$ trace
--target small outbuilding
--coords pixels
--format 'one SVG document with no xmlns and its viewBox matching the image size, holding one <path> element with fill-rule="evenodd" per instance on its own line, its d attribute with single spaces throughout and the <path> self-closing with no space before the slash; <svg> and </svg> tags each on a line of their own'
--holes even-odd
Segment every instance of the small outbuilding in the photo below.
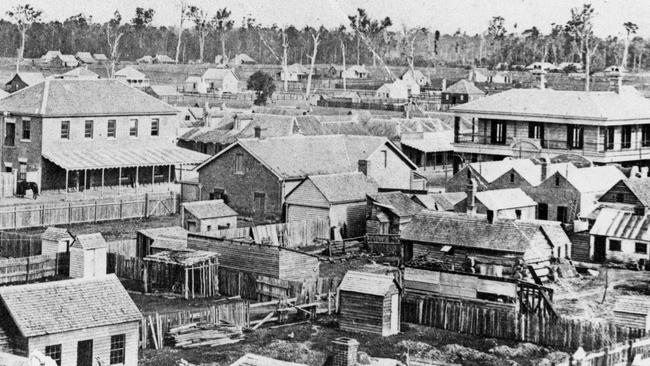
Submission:
<svg viewBox="0 0 650 366">
<path fill-rule="evenodd" d="M 238 227 L 237 222 L 238 213 L 228 206 L 222 199 L 217 200 L 212 200 L 189 202 L 183 203 L 182 218 L 183 227 L 190 232 L 204 232 Z"/>
<path fill-rule="evenodd" d="M 143 258 L 161 251 L 170 250 L 181 250 L 187 248 L 187 230 L 186 230 L 179 226 L 172 226 L 166 227 L 144 229 L 137 231 L 136 238 L 136 257 Z"/>
<path fill-rule="evenodd" d="M 642 329 L 646 331 L 650 331 L 650 302 L 645 298 L 634 296 L 619 296 L 614 304 L 613 315 L 613 322 L 626 327 L 638 329 Z"/>
<path fill-rule="evenodd" d="M 99 53 L 95 53 L 97 54 L 93 54 L 93 58 L 98 62 L 102 63 L 103 62 L 108 62 L 109 60 L 106 56 L 105 54 Z"/>
<path fill-rule="evenodd" d="M 75 55 L 76 59 L 80 62 L 84 64 L 93 64 L 97 62 L 93 57 L 90 52 L 77 52 Z"/>
<path fill-rule="evenodd" d="M 84 234 L 78 235 L 70 248 L 70 277 L 75 278 L 101 277 L 106 275 L 107 271 L 106 262 L 107 264 L 107 244 L 101 233 L 94 233 L 92 234 Z"/>
<path fill-rule="evenodd" d="M 74 239 L 70 234 L 67 229 L 63 228 L 52 227 L 48 227 L 41 235 L 41 248 L 42 246 L 41 255 L 55 255 L 58 253 L 67 253 L 74 240 Z"/>
<path fill-rule="evenodd" d="M 168 55 L 162 54 L 157 54 L 153 59 L 153 63 L 162 64 L 173 64 L 175 63 L 174 59 L 170 58 Z"/>
<path fill-rule="evenodd" d="M 344 277 L 337 291 L 338 300 L 339 328 L 345 331 L 370 333 L 388 336 L 400 333 L 400 315 L 401 289 L 394 276 L 352 271 L 348 271 Z"/>
<path fill-rule="evenodd" d="M 218 276 L 218 253 L 212 252 L 185 249 L 187 250 L 172 250 L 159 252 L 144 258 L 145 263 L 143 280 L 145 292 L 156 290 L 181 294 L 185 299 L 210 297 L 219 295 Z"/>
<path fill-rule="evenodd" d="M 10 93 L 15 92 L 29 86 L 35 85 L 46 80 L 43 74 L 39 72 L 21 72 L 15 74 L 5 85 L 5 90 Z"/>
<path fill-rule="evenodd" d="M 128 66 L 116 72 L 114 76 L 116 80 L 122 81 L 131 86 L 136 87 L 143 88 L 149 86 L 149 78 L 143 73 L 129 66 Z"/>
<path fill-rule="evenodd" d="M 72 55 L 57 55 L 57 56 L 53 58 L 50 62 L 50 67 L 57 68 L 71 68 L 78 67 L 79 65 L 79 61 Z"/>
</svg>

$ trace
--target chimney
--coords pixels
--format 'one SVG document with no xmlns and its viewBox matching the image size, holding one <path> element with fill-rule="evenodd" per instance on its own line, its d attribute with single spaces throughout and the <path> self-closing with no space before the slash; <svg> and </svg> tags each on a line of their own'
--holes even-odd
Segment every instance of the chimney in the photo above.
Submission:
<svg viewBox="0 0 650 366">
<path fill-rule="evenodd" d="M 241 123 L 240 119 L 239 119 L 237 114 L 236 113 L 233 117 L 233 129 L 235 130 L 239 130 L 241 127 Z"/>
<path fill-rule="evenodd" d="M 541 181 L 542 181 L 546 180 L 548 172 L 548 163 L 547 159 L 543 159 L 542 161 L 541 168 Z"/>
<path fill-rule="evenodd" d="M 446 78 L 443 78 L 442 81 L 441 87 L 441 91 L 445 91 L 447 88 L 447 82 Z"/>
<path fill-rule="evenodd" d="M 487 210 L 487 221 L 491 224 L 495 223 L 497 221 L 496 212 L 492 210 Z"/>
<path fill-rule="evenodd" d="M 358 171 L 362 173 L 367 176 L 369 176 L 370 170 L 370 163 L 368 160 L 364 160 L 362 159 L 358 161 Z"/>
<path fill-rule="evenodd" d="M 255 126 L 254 129 L 254 137 L 261 140 L 262 130 L 260 126 Z"/>
<path fill-rule="evenodd" d="M 472 214 L 475 213 L 476 206 L 475 199 L 476 201 L 477 185 L 476 181 L 474 178 L 470 178 L 469 183 L 466 190 L 467 195 L 466 202 L 466 210 L 468 214 Z"/>
<path fill-rule="evenodd" d="M 332 343 L 333 353 L 331 366 L 353 366 L 357 365 L 357 354 L 359 342 L 354 339 L 344 337 L 340 337 L 333 340 Z"/>
<path fill-rule="evenodd" d="M 532 74 L 537 76 L 537 79 L 539 83 L 539 88 L 543 90 L 546 86 L 546 82 L 545 77 L 546 71 L 541 68 L 536 68 L 532 70 Z"/>
<path fill-rule="evenodd" d="M 610 90 L 614 91 L 615 93 L 620 94 L 622 87 L 623 69 L 618 67 L 619 66 L 613 66 L 609 72 L 606 74 L 609 76 L 610 86 Z"/>
</svg>

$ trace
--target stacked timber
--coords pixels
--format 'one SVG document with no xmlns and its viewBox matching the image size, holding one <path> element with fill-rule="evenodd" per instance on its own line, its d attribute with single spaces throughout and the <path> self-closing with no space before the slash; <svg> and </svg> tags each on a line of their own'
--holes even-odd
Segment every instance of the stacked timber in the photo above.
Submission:
<svg viewBox="0 0 650 366">
<path fill-rule="evenodd" d="M 228 325 L 220 325 L 192 323 L 170 329 L 165 338 L 165 343 L 176 347 L 185 348 L 193 348 L 205 346 L 213 347 L 216 346 L 236 343 L 244 339 L 243 333 L 240 327 Z"/>
</svg>

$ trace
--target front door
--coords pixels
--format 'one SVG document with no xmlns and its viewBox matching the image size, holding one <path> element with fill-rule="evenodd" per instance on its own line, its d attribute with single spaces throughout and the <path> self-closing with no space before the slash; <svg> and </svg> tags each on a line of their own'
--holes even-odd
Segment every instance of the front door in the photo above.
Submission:
<svg viewBox="0 0 650 366">
<path fill-rule="evenodd" d="M 596 262 L 604 262 L 606 258 L 606 245 L 607 241 L 605 236 L 594 235 L 594 255 L 593 260 Z"/>
<path fill-rule="evenodd" d="M 77 351 L 77 366 L 93 366 L 93 340 L 84 340 L 78 342 Z"/>
<path fill-rule="evenodd" d="M 538 219 L 541 220 L 547 220 L 548 218 L 548 205 L 544 203 L 539 203 L 538 206 Z"/>
</svg>

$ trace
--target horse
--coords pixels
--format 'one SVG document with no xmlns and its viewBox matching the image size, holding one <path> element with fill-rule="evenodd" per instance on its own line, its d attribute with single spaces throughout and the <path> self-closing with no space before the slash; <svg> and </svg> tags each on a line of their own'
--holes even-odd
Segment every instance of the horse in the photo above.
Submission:
<svg viewBox="0 0 650 366">
<path fill-rule="evenodd" d="M 16 190 L 16 196 L 21 197 L 25 197 L 26 192 L 27 190 L 31 190 L 33 195 L 33 199 L 36 200 L 39 194 L 39 189 L 37 183 L 33 182 L 24 181 L 20 181 L 17 185 Z"/>
</svg>

